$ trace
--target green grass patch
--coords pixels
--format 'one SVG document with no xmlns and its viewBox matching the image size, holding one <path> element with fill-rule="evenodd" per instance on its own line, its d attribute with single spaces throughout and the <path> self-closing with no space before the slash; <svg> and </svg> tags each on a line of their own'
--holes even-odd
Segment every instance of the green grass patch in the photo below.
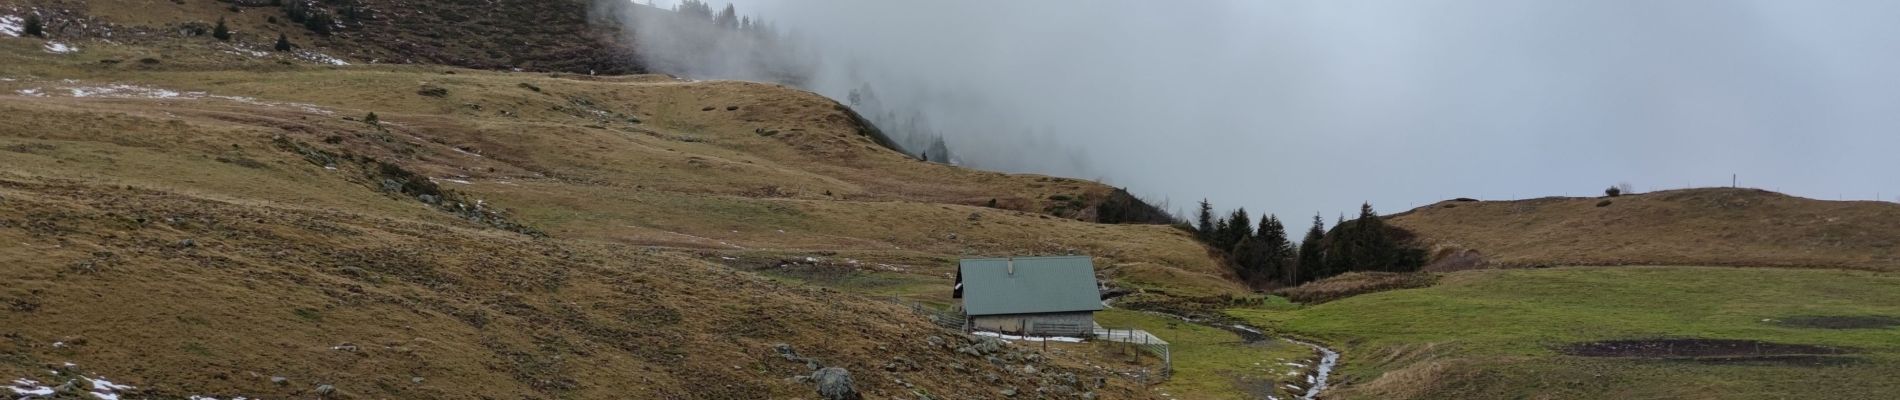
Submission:
<svg viewBox="0 0 1900 400">
<path fill-rule="evenodd" d="M 1342 380 L 1364 386 L 1343 391 L 1351 397 L 1517 397 L 1558 394 L 1560 398 L 1691 397 L 1748 398 L 1856 398 L 1870 390 L 1895 387 L 1900 380 L 1900 329 L 1813 329 L 1778 323 L 1779 319 L 1813 315 L 1900 316 L 1900 276 L 1860 271 L 1675 267 L 1575 268 L 1471 271 L 1448 274 L 1434 287 L 1367 294 L 1304 308 L 1266 307 L 1230 310 L 1229 314 L 1266 327 L 1330 342 L 1345 350 Z M 1849 348 L 1862 353 L 1847 365 L 1797 365 L 1763 362 L 1713 363 L 1673 360 L 1596 359 L 1562 355 L 1555 349 L 1576 343 L 1603 339 L 1698 338 L 1752 340 Z M 1803 381 L 1840 381 L 1844 376 L 1863 378 L 1859 383 L 1828 388 L 1808 387 Z"/>
<path fill-rule="evenodd" d="M 1107 309 L 1096 314 L 1096 322 L 1108 328 L 1134 328 L 1144 330 L 1169 342 L 1173 360 L 1173 376 L 1159 387 L 1159 391 L 1186 398 L 1209 399 L 1241 399 L 1262 398 L 1265 393 L 1285 398 L 1285 389 L 1281 388 L 1281 380 L 1304 379 L 1288 373 L 1296 369 L 1285 363 L 1302 361 L 1314 355 L 1310 348 L 1277 340 L 1244 343 L 1232 332 L 1187 322 L 1164 316 L 1122 309 Z"/>
</svg>

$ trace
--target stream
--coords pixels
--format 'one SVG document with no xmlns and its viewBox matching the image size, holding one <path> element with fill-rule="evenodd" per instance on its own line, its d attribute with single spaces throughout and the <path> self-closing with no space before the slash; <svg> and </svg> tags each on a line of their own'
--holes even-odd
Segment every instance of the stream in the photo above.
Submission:
<svg viewBox="0 0 1900 400">
<path fill-rule="evenodd" d="M 1279 340 L 1312 348 L 1321 356 L 1318 362 L 1305 376 L 1306 383 L 1305 392 L 1297 399 L 1312 400 L 1317 398 L 1319 394 L 1329 387 L 1329 378 L 1340 357 L 1340 353 L 1321 344 L 1280 336 Z M 1138 311 L 1170 317 L 1193 323 L 1233 332 L 1245 342 L 1250 343 L 1268 339 L 1268 335 L 1256 327 L 1243 324 L 1233 324 L 1229 326 L 1220 326 L 1185 316 L 1166 312 L 1142 310 Z M 1112 302 L 1119 296 L 1102 300 L 1102 306 L 1113 309 Z"/>
</svg>

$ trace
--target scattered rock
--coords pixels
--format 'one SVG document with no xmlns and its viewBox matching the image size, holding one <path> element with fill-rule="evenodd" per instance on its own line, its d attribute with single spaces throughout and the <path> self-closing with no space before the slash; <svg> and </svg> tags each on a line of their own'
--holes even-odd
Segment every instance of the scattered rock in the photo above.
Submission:
<svg viewBox="0 0 1900 400">
<path fill-rule="evenodd" d="M 286 385 L 289 383 L 287 378 L 282 376 L 274 376 L 270 378 L 270 382 L 277 385 L 281 386 Z"/>
<path fill-rule="evenodd" d="M 814 372 L 811 379 L 816 382 L 816 387 L 821 398 L 828 400 L 858 400 L 863 397 L 854 389 L 850 374 L 846 369 L 835 367 L 828 367 Z"/>
<path fill-rule="evenodd" d="M 1063 372 L 1063 373 L 1049 375 L 1049 379 L 1067 386 L 1074 387 L 1080 387 L 1080 380 L 1072 373 Z"/>
<path fill-rule="evenodd" d="M 314 392 L 321 397 L 326 397 L 335 393 L 336 391 L 335 386 L 327 384 L 323 384 L 316 387 Z"/>
<path fill-rule="evenodd" d="M 55 392 L 63 394 L 78 396 L 82 391 L 76 380 L 69 380 L 64 383 L 54 388 Z"/>
<path fill-rule="evenodd" d="M 940 336 L 933 335 L 926 338 L 926 342 L 930 347 L 937 348 L 942 348 L 945 344 L 945 340 Z"/>
<path fill-rule="evenodd" d="M 1599 201 L 1596 205 L 1596 207 L 1606 207 L 1612 204 L 1612 200 L 1605 200 Z"/>
<path fill-rule="evenodd" d="M 970 221 L 979 221 L 982 217 L 980 213 L 972 212 L 968 217 L 969 222 Z"/>
<path fill-rule="evenodd" d="M 1018 392 L 1015 388 L 1011 387 L 1009 388 L 1005 388 L 999 391 L 1000 394 L 1006 397 L 1012 397 L 1017 396 Z"/>
<path fill-rule="evenodd" d="M 542 90 L 541 88 L 535 85 L 528 83 L 524 82 L 518 84 L 519 87 L 530 90 L 536 92 L 541 92 Z"/>
<path fill-rule="evenodd" d="M 738 109 L 740 107 L 736 106 L 727 106 L 726 109 L 728 111 L 734 111 Z"/>
<path fill-rule="evenodd" d="M 1024 365 L 1020 370 L 1022 374 L 1029 375 L 1034 375 L 1039 372 L 1037 368 L 1032 365 Z"/>
<path fill-rule="evenodd" d="M 921 366 L 917 363 L 907 358 L 899 356 L 900 357 L 895 357 L 884 365 L 884 369 L 891 372 L 910 371 L 920 370 Z"/>
<path fill-rule="evenodd" d="M 359 347 L 351 343 L 346 342 L 332 347 L 332 350 L 351 352 L 355 352 L 359 350 Z"/>
<path fill-rule="evenodd" d="M 991 383 L 996 383 L 1001 381 L 1001 377 L 996 374 L 992 372 L 986 372 L 984 375 L 984 381 Z"/>
<path fill-rule="evenodd" d="M 195 247 L 196 244 L 194 239 L 187 238 L 180 241 L 178 245 L 183 248 L 188 248 Z"/>
<path fill-rule="evenodd" d="M 700 111 L 712 111 L 716 108 L 712 106 L 707 106 L 701 109 L 703 110 Z"/>
<path fill-rule="evenodd" d="M 414 383 L 419 384 L 425 381 L 425 379 L 421 377 L 412 377 L 410 382 Z"/>
</svg>

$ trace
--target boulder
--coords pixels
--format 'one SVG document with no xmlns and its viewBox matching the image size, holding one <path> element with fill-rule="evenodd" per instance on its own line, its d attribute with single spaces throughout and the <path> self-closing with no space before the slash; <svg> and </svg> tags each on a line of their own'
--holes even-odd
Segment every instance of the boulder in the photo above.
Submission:
<svg viewBox="0 0 1900 400">
<path fill-rule="evenodd" d="M 816 383 L 816 388 L 821 398 L 828 400 L 861 400 L 861 395 L 854 389 L 850 374 L 846 369 L 835 367 L 828 367 L 814 372 L 811 379 Z"/>
</svg>

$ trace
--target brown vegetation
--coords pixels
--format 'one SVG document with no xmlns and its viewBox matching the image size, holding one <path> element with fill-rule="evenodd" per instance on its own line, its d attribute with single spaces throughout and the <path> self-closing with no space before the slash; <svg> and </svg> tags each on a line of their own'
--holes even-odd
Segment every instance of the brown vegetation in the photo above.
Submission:
<svg viewBox="0 0 1900 400">
<path fill-rule="evenodd" d="M 1866 201 L 1825 201 L 1795 197 L 1756 189 L 1707 188 L 1621 195 L 1611 205 L 1597 206 L 1598 198 L 1544 198 L 1518 201 L 1442 202 L 1390 217 L 1391 224 L 1418 234 L 1418 245 L 1431 249 L 1435 256 L 1427 271 L 1441 271 L 1474 267 L 1523 267 L 1553 265 L 1700 265 L 1806 267 L 1835 267 L 1875 270 L 1900 270 L 1900 204 Z M 1483 263 L 1471 263 L 1472 250 L 1482 255 Z M 1448 255 L 1463 258 L 1445 264 Z"/>
<path fill-rule="evenodd" d="M 0 377 L 50 380 L 45 367 L 76 363 L 71 373 L 108 376 L 154 397 L 221 396 L 307 397 L 329 384 L 339 396 L 364 398 L 792 398 L 812 396 L 808 365 L 785 359 L 774 347 L 782 342 L 824 365 L 846 367 L 869 397 L 988 398 L 1004 387 L 1116 398 L 1147 397 L 1113 369 L 1121 365 L 1080 352 L 1042 354 L 1035 374 L 1021 373 L 1025 358 L 994 363 L 929 344 L 928 336 L 965 340 L 896 305 L 721 265 L 765 256 L 812 261 L 810 268 L 877 272 L 882 279 L 948 288 L 953 259 L 963 255 L 1091 253 L 1113 284 L 1207 297 L 1242 292 L 1187 234 L 1166 226 L 1096 224 L 1077 219 L 1094 203 L 1060 217 L 1039 211 L 1080 198 L 1108 199 L 1114 188 L 1075 179 L 994 173 L 919 162 L 883 147 L 833 101 L 781 86 L 735 82 L 686 82 L 658 76 L 604 77 L 492 72 L 429 66 L 326 66 L 279 54 L 235 54 L 208 38 L 154 36 L 122 42 L 81 41 L 78 54 L 47 54 L 35 39 L 0 40 L 0 184 L 0 240 L 13 245 L 0 252 Z M 256 21 L 233 17 L 234 42 L 247 41 Z M 947 296 L 947 289 L 904 294 L 926 299 Z"/>
<path fill-rule="evenodd" d="M 1436 275 L 1428 273 L 1410 273 L 1378 272 L 1350 272 L 1297 286 L 1278 290 L 1275 293 L 1295 302 L 1314 304 L 1321 303 L 1358 295 L 1393 290 L 1428 287 L 1436 282 Z"/>
</svg>

